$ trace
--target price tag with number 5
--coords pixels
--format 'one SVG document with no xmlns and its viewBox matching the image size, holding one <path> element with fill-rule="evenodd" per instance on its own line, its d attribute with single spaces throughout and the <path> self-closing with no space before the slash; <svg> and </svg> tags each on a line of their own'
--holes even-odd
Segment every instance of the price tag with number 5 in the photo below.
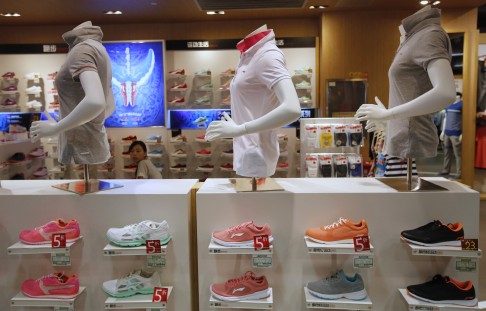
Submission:
<svg viewBox="0 0 486 311">
<path fill-rule="evenodd" d="M 161 245 L 160 240 L 146 240 L 146 253 L 148 254 L 152 254 L 161 253 Z"/>
<path fill-rule="evenodd" d="M 66 246 L 66 234 L 64 233 L 59 233 L 57 234 L 53 234 L 51 235 L 51 239 L 52 245 L 51 243 L 52 248 L 65 248 Z"/>
<path fill-rule="evenodd" d="M 478 239 L 465 239 L 461 240 L 461 248 L 462 250 L 473 251 L 477 251 L 478 249 Z"/>
<path fill-rule="evenodd" d="M 155 287 L 154 290 L 152 301 L 153 302 L 167 302 L 168 294 L 168 288 Z"/>
<path fill-rule="evenodd" d="M 255 236 L 254 239 L 254 247 L 255 251 L 262 250 L 268 250 L 270 247 L 270 243 L 268 235 L 262 235 L 258 236 Z"/>
<path fill-rule="evenodd" d="M 353 238 L 353 240 L 355 252 L 359 252 L 368 251 L 370 250 L 370 241 L 368 236 L 357 236 Z"/>
</svg>

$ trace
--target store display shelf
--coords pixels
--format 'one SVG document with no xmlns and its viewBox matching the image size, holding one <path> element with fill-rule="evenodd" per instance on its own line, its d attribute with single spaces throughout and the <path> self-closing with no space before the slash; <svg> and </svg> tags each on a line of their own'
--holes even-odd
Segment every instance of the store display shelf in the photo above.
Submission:
<svg viewBox="0 0 486 311">
<path fill-rule="evenodd" d="M 173 79 L 177 78 L 181 79 L 185 79 L 187 76 L 188 75 L 176 74 L 168 74 L 167 77 Z"/>
<path fill-rule="evenodd" d="M 474 307 L 469 307 L 450 304 L 436 304 L 430 303 L 416 299 L 408 294 L 406 289 L 398 289 L 402 296 L 405 300 L 409 306 L 409 310 L 437 311 L 455 311 L 478 310 L 482 310 L 486 308 L 486 304 L 480 303 Z"/>
<path fill-rule="evenodd" d="M 150 153 L 146 155 L 150 158 L 162 158 L 162 154 L 150 154 Z"/>
<path fill-rule="evenodd" d="M 3 145 L 17 144 L 21 143 L 30 142 L 30 140 L 28 139 L 14 139 L 16 140 L 1 141 L 0 144 Z"/>
<path fill-rule="evenodd" d="M 270 248 L 265 250 L 257 250 L 256 251 L 254 247 L 228 247 L 220 245 L 216 243 L 211 239 L 210 243 L 208 247 L 210 255 L 211 254 L 250 254 L 254 255 L 263 254 L 272 254 L 273 252 L 273 245 L 270 245 Z"/>
<path fill-rule="evenodd" d="M 308 77 L 308 78 L 312 77 L 312 73 L 297 73 L 291 76 L 294 77 Z"/>
<path fill-rule="evenodd" d="M 11 299 L 11 306 L 14 307 L 67 307 L 72 309 L 77 298 L 85 291 L 86 287 L 80 287 L 77 295 L 73 298 L 66 299 L 44 298 L 33 298 L 25 296 L 21 291 Z"/>
<path fill-rule="evenodd" d="M 103 250 L 105 256 L 131 256 L 136 255 L 140 256 L 155 255 L 166 255 L 167 253 L 167 248 L 168 244 L 164 245 L 161 245 L 161 253 L 149 254 L 147 254 L 147 249 L 145 245 L 134 247 L 122 247 L 114 245 L 110 243 L 105 246 Z"/>
<path fill-rule="evenodd" d="M 429 247 L 417 245 L 412 244 L 403 242 L 408 245 L 412 251 L 413 256 L 414 255 L 436 256 L 451 257 L 476 258 L 482 258 L 482 251 L 483 250 L 479 249 L 475 251 L 462 250 L 461 247 L 447 246 Z"/>
<path fill-rule="evenodd" d="M 365 255 L 373 255 L 374 249 L 373 245 L 370 244 L 370 251 L 356 252 L 354 248 L 354 244 L 323 244 L 311 241 L 311 240 L 305 237 L 305 241 L 309 253 L 324 254 L 342 254 Z"/>
<path fill-rule="evenodd" d="M 32 160 L 31 159 L 27 159 L 27 160 L 19 162 L 13 163 L 8 162 L 6 163 L 10 166 L 22 166 L 27 165 L 32 163 Z"/>
<path fill-rule="evenodd" d="M 150 145 L 159 145 L 164 143 L 164 141 L 162 140 L 160 141 L 145 141 L 145 144 Z"/>
<path fill-rule="evenodd" d="M 308 309 L 322 309 L 345 310 L 372 310 L 372 303 L 368 296 L 362 300 L 352 300 L 343 298 L 332 300 L 327 300 L 318 298 L 314 296 L 308 291 L 307 287 L 304 287 L 305 298 L 306 300 L 306 305 Z"/>
<path fill-rule="evenodd" d="M 135 173 L 135 169 L 122 169 L 121 171 L 123 172 L 130 173 Z"/>
<path fill-rule="evenodd" d="M 52 248 L 50 244 L 35 245 L 31 245 L 25 244 L 20 241 L 7 248 L 7 252 L 9 255 L 26 254 L 69 254 L 71 247 L 75 244 L 82 240 L 82 235 L 78 239 L 72 242 L 67 242 L 66 247 L 62 248 Z"/>
<path fill-rule="evenodd" d="M 232 302 L 225 301 L 219 300 L 215 298 L 211 295 L 209 301 L 211 308 L 219 308 L 254 309 L 273 309 L 273 297 L 272 288 L 270 288 L 270 296 L 263 299 Z"/>
<path fill-rule="evenodd" d="M 116 309 L 165 309 L 170 298 L 173 288 L 173 286 L 161 286 L 168 289 L 167 302 L 152 302 L 153 296 L 152 294 L 146 295 L 137 295 L 129 297 L 121 298 L 108 297 L 105 301 L 105 310 Z"/>
</svg>

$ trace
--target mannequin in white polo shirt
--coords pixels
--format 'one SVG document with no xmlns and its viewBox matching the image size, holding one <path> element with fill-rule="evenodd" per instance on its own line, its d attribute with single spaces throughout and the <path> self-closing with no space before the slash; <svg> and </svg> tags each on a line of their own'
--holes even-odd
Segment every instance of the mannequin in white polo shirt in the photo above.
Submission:
<svg viewBox="0 0 486 311">
<path fill-rule="evenodd" d="M 279 155 L 279 146 L 275 129 L 286 125 L 298 119 L 301 113 L 299 101 L 293 83 L 286 67 L 284 55 L 276 46 L 274 33 L 264 25 L 251 33 L 238 43 L 237 48 L 241 51 L 240 61 L 230 87 L 232 118 L 225 113 L 221 121 L 212 122 L 206 132 L 206 140 L 210 141 L 220 138 L 234 138 L 234 167 L 237 174 L 243 176 L 261 178 L 268 177 L 274 174 Z"/>
<path fill-rule="evenodd" d="M 455 99 L 455 84 L 450 62 L 451 50 L 449 38 L 440 25 L 440 10 L 428 6 L 403 20 L 399 28 L 401 34 L 400 45 L 389 71 L 390 89 L 389 110 L 375 97 L 377 105 L 365 104 L 358 109 L 355 116 L 358 121 L 367 120 L 366 130 L 371 131 L 381 130 L 386 128 L 387 136 L 385 147 L 385 152 L 392 156 L 401 158 L 434 157 L 437 151 L 438 139 L 433 121 L 433 113 L 441 110 L 453 103 Z"/>
</svg>

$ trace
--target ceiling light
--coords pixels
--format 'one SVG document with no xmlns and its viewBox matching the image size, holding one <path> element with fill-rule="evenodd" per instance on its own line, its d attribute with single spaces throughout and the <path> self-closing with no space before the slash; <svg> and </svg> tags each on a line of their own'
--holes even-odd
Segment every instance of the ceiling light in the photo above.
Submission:
<svg viewBox="0 0 486 311">
<path fill-rule="evenodd" d="M 427 5 L 431 2 L 424 0 L 423 0 L 419 2 L 421 3 L 419 4 L 423 5 Z"/>
<path fill-rule="evenodd" d="M 434 1 L 432 4 L 432 5 L 436 5 L 440 4 L 440 1 Z"/>
<path fill-rule="evenodd" d="M 327 5 L 313 5 L 308 7 L 310 8 L 308 9 L 324 9 L 328 7 Z"/>
<path fill-rule="evenodd" d="M 18 13 L 0 13 L 0 16 L 9 17 L 19 17 L 22 16 Z"/>
<path fill-rule="evenodd" d="M 111 15 L 119 15 L 124 14 L 120 11 L 118 10 L 116 11 L 105 11 L 104 14 Z"/>
<path fill-rule="evenodd" d="M 223 15 L 226 13 L 223 11 L 207 11 L 206 13 L 209 15 Z"/>
</svg>

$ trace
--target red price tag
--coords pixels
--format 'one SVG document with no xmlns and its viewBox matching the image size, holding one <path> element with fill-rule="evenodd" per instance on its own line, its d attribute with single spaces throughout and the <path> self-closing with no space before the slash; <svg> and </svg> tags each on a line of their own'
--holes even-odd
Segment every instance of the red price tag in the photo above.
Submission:
<svg viewBox="0 0 486 311">
<path fill-rule="evenodd" d="M 161 245 L 160 240 L 146 240 L 146 253 L 148 254 L 152 254 L 161 253 Z"/>
<path fill-rule="evenodd" d="M 55 234 L 51 235 L 51 244 L 52 248 L 65 248 L 66 246 L 66 234 L 64 233 L 57 233 L 59 234 Z"/>
<path fill-rule="evenodd" d="M 153 302 L 167 302 L 168 294 L 168 288 L 164 288 L 156 287 L 155 286 L 152 301 Z"/>
<path fill-rule="evenodd" d="M 461 240 L 461 248 L 462 250 L 473 251 L 477 251 L 478 249 L 478 239 L 465 239 Z"/>
<path fill-rule="evenodd" d="M 268 250 L 270 247 L 270 243 L 268 235 L 263 235 L 259 236 L 255 236 L 254 239 L 254 247 L 255 251 L 260 250 Z"/>
<path fill-rule="evenodd" d="M 370 250 L 370 241 L 368 236 L 355 236 L 357 237 L 353 237 L 353 240 L 355 252 L 359 252 L 368 251 Z"/>
</svg>

